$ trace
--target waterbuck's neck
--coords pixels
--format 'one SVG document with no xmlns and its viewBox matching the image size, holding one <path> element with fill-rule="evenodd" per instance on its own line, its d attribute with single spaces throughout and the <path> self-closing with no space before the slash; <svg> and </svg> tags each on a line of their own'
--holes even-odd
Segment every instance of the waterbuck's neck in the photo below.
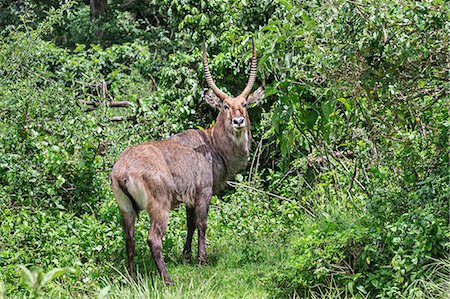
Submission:
<svg viewBox="0 0 450 299">
<path fill-rule="evenodd" d="M 224 111 L 221 111 L 218 116 L 215 124 L 208 132 L 211 138 L 212 145 L 222 161 L 223 165 L 217 165 L 223 169 L 215 169 L 216 175 L 215 177 L 220 180 L 226 180 L 231 178 L 240 170 L 246 167 L 250 146 L 251 139 L 250 124 L 249 122 L 240 132 L 236 132 L 232 127 Z"/>
</svg>

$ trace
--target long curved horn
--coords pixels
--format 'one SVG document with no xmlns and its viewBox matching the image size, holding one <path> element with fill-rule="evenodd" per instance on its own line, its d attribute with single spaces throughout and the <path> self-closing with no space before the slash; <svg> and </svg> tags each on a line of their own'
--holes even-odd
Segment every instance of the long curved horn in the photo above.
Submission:
<svg viewBox="0 0 450 299">
<path fill-rule="evenodd" d="M 252 38 L 252 56 L 250 72 L 249 80 L 246 87 L 245 88 L 240 95 L 241 96 L 245 98 L 248 96 L 251 91 L 256 78 L 256 72 L 257 62 L 256 49 L 254 44 L 254 40 Z"/>
<path fill-rule="evenodd" d="M 227 96 L 227 95 L 218 88 L 214 82 L 212 78 L 212 76 L 209 69 L 207 57 L 205 48 L 205 44 L 204 44 L 202 49 L 203 53 L 202 52 L 203 59 L 204 71 L 206 79 L 208 85 L 219 98 L 223 100 L 228 97 Z"/>
</svg>

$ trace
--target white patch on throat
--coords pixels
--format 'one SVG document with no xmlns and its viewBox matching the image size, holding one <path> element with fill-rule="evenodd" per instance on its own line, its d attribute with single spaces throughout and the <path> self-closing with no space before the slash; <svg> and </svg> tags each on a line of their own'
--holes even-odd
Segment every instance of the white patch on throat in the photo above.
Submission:
<svg viewBox="0 0 450 299">
<path fill-rule="evenodd" d="M 233 137 L 233 141 L 234 141 L 236 145 L 243 147 L 244 150 L 247 154 L 249 150 L 248 142 L 249 144 L 248 132 L 249 131 L 245 128 L 240 131 L 237 131 L 235 130 L 232 135 Z"/>
</svg>

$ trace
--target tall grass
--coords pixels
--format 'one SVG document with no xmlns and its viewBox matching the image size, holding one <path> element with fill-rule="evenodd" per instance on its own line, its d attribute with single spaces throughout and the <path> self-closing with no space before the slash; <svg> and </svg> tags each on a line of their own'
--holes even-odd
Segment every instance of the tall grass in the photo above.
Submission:
<svg viewBox="0 0 450 299">
<path fill-rule="evenodd" d="M 442 259 L 438 260 L 434 259 L 431 263 L 426 266 L 427 275 L 427 279 L 418 279 L 413 281 L 413 282 L 407 289 L 401 298 L 412 299 L 430 298 L 443 299 L 450 299 L 450 255 L 446 259 Z"/>
<path fill-rule="evenodd" d="M 134 280 L 124 276 L 125 280 L 125 283 L 120 285 L 111 285 L 107 295 L 108 298 L 150 298 L 154 299 L 165 298 L 225 298 L 218 293 L 218 286 L 214 275 L 204 280 L 199 285 L 192 277 L 188 282 L 179 283 L 174 286 L 166 286 L 162 284 L 156 276 L 146 273 L 138 273 L 136 279 Z"/>
<path fill-rule="evenodd" d="M 436 299 L 450 299 L 450 256 L 445 259 L 433 259 L 425 268 L 427 275 L 427 279 L 416 279 L 404 291 L 397 294 L 397 298 L 408 299 L 427 299 L 431 298 Z M 373 298 L 372 294 L 361 292 L 351 294 L 346 290 L 341 290 L 332 278 L 328 285 L 322 285 L 301 294 L 294 292 L 291 298 L 295 299 L 304 298 L 318 299 L 323 298 L 333 299 L 362 298 Z"/>
<path fill-rule="evenodd" d="M 202 267 L 194 265 L 188 265 L 184 264 L 172 269 L 173 275 L 175 282 L 175 286 L 167 286 L 162 283 L 157 273 L 144 270 L 138 272 L 134 280 L 129 277 L 124 271 L 114 269 L 122 278 L 119 284 L 109 278 L 105 278 L 103 282 L 106 286 L 103 290 L 102 297 L 109 298 L 150 298 L 154 299 L 165 298 L 262 298 L 272 297 L 265 288 L 264 283 L 257 278 L 259 271 L 254 267 L 248 266 L 238 269 L 231 267 L 227 268 L 221 268 L 225 265 L 206 266 Z"/>
</svg>

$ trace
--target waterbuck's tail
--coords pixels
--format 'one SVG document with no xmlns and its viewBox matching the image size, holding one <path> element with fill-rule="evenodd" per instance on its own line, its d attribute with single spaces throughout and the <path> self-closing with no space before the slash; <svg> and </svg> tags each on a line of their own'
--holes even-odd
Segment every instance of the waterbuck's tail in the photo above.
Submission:
<svg viewBox="0 0 450 299">
<path fill-rule="evenodd" d="M 119 207 L 122 212 L 126 213 L 130 213 L 134 212 L 137 216 L 140 210 L 140 209 L 137 203 L 133 197 L 128 191 L 126 184 L 126 179 L 122 180 L 118 180 L 111 175 L 111 183 L 112 189 Z"/>
</svg>

